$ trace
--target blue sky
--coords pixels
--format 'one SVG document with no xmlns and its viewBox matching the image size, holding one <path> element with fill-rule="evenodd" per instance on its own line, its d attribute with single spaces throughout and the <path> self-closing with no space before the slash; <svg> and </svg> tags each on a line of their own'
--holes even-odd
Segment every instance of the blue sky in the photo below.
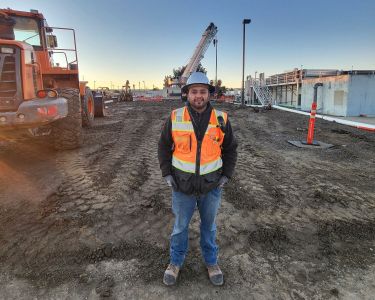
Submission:
<svg viewBox="0 0 375 300">
<path fill-rule="evenodd" d="M 286 1 L 234 0 L 176 1 L 116 0 L 97 1 L 69 0 L 61 1 L 47 0 L 12 1 L 2 0 L 0 5 L 4 8 L 8 7 L 19 10 L 37 9 L 43 13 L 50 26 L 75 28 L 76 32 L 80 71 L 80 79 L 88 80 L 91 88 L 96 80 L 96 86 L 121 86 L 128 80 L 137 87 L 139 82 L 143 88 L 143 80 L 147 88 L 155 86 L 162 87 L 164 76 L 172 74 L 172 70 L 187 63 L 200 39 L 205 28 L 213 21 L 218 28 L 218 77 L 227 87 L 240 87 L 242 74 L 242 48 L 243 18 L 249 18 L 253 21 L 246 28 L 246 53 L 245 76 L 257 72 L 265 72 L 267 76 L 302 66 L 304 68 L 365 69 L 375 69 L 375 0 L 362 0 L 350 1 L 344 0 Z M 215 79 L 215 49 L 212 44 L 208 49 L 202 62 L 210 79 Z"/>
</svg>

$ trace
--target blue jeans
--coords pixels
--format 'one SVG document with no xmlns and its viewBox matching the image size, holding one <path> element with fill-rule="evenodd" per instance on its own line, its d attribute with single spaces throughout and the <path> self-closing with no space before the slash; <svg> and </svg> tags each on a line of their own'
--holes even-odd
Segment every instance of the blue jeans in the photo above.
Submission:
<svg viewBox="0 0 375 300">
<path fill-rule="evenodd" d="M 184 261 L 188 248 L 188 236 L 189 224 L 197 205 L 199 212 L 201 221 L 200 228 L 200 245 L 205 263 L 209 266 L 217 264 L 218 247 L 216 243 L 216 226 L 215 222 L 217 213 L 221 202 L 221 188 L 215 188 L 206 194 L 198 196 L 184 194 L 180 192 L 172 191 L 172 209 L 175 216 L 175 221 L 170 243 L 170 262 L 175 265 L 181 267 Z"/>
</svg>

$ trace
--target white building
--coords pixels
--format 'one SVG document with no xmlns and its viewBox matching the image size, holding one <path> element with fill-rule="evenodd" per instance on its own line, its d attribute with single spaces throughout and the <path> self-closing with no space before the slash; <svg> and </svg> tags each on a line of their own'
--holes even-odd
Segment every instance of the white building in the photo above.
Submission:
<svg viewBox="0 0 375 300">
<path fill-rule="evenodd" d="M 301 93 L 301 110 L 308 111 L 310 110 L 313 99 L 313 87 L 315 83 L 319 82 L 323 83 L 323 86 L 318 88 L 317 101 L 318 113 L 337 116 L 359 116 L 363 115 L 368 116 L 375 116 L 375 71 L 354 71 L 343 75 L 332 76 L 320 78 L 303 79 Z"/>
<path fill-rule="evenodd" d="M 261 102 L 262 104 L 264 95 L 271 95 L 269 101 L 274 104 L 300 109 L 304 111 L 310 111 L 313 98 L 313 88 L 316 83 L 320 82 L 324 85 L 318 88 L 317 98 L 318 108 L 318 113 L 337 116 L 375 116 L 375 70 L 353 70 L 349 71 L 329 70 L 295 69 L 294 71 L 273 75 L 267 78 L 254 79 L 248 76 L 245 84 L 247 101 L 254 104 Z M 262 93 L 261 90 L 268 91 Z"/>
</svg>

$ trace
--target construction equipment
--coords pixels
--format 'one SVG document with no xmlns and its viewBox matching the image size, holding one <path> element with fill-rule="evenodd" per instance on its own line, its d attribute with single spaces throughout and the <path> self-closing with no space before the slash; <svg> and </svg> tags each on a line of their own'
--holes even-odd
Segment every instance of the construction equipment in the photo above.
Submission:
<svg viewBox="0 0 375 300">
<path fill-rule="evenodd" d="M 218 30 L 214 23 L 210 23 L 202 35 L 202 37 L 194 52 L 185 69 L 180 79 L 180 84 L 183 85 L 185 84 L 190 74 L 196 71 L 198 66 L 200 62 L 203 58 L 206 51 L 208 47 L 216 35 Z"/>
<path fill-rule="evenodd" d="M 120 95 L 118 99 L 119 102 L 132 101 L 133 101 L 133 96 L 130 87 L 129 81 L 127 80 L 125 85 L 122 86 L 122 89 Z"/>
<path fill-rule="evenodd" d="M 0 8 L 0 139 L 14 138 L 26 132 L 34 136 L 47 135 L 56 149 L 72 149 L 80 146 L 82 142 L 82 126 L 92 127 L 94 116 L 104 116 L 104 105 L 102 96 L 91 91 L 86 81 L 79 81 L 79 75 L 75 33 L 73 29 L 67 28 L 50 27 L 42 14 L 35 10 L 28 12 Z M 56 36 L 53 31 L 63 31 L 64 39 L 70 33 L 72 40 L 72 48 L 58 48 Z"/>
<path fill-rule="evenodd" d="M 214 23 L 210 23 L 209 25 L 203 33 L 201 38 L 193 54 L 185 68 L 183 74 L 178 78 L 170 79 L 171 83 L 170 86 L 166 86 L 164 89 L 168 91 L 168 94 L 172 94 L 181 93 L 180 88 L 185 85 L 187 80 L 191 73 L 197 71 L 198 66 L 200 62 L 203 58 L 206 51 L 212 41 L 216 35 L 218 30 Z"/>
<path fill-rule="evenodd" d="M 102 95 L 103 97 L 104 102 L 106 100 L 111 100 L 112 98 L 112 93 L 110 89 L 108 88 L 110 87 L 98 87 L 96 91 L 96 93 Z"/>
</svg>

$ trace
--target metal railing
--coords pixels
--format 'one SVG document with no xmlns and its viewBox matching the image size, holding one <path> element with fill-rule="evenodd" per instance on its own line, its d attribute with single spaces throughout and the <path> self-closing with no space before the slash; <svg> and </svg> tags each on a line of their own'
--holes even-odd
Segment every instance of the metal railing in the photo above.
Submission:
<svg viewBox="0 0 375 300">
<path fill-rule="evenodd" d="M 265 79 L 265 84 L 268 85 L 290 84 L 292 84 L 298 82 L 303 76 L 303 70 L 296 70 L 292 72 L 291 72 L 273 75 Z"/>
<path fill-rule="evenodd" d="M 264 81 L 256 80 L 258 79 L 249 78 L 248 82 L 253 89 L 258 99 L 262 106 L 268 106 L 273 104 L 273 99 L 272 94 L 267 86 L 266 86 Z"/>
</svg>

